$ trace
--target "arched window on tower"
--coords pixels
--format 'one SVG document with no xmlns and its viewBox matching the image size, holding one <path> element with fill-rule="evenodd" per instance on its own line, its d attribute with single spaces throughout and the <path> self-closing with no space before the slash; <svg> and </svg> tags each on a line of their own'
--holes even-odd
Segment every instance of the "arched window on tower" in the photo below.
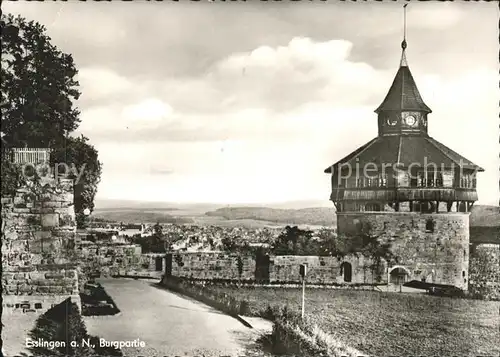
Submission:
<svg viewBox="0 0 500 357">
<path fill-rule="evenodd" d="M 434 171 L 427 171 L 427 175 L 426 186 L 429 187 L 434 187 Z"/>
<path fill-rule="evenodd" d="M 385 173 L 381 173 L 380 176 L 380 187 L 387 187 L 387 175 Z"/>
<path fill-rule="evenodd" d="M 418 173 L 418 183 L 420 187 L 426 187 L 426 179 L 425 174 L 423 171 Z"/>
<path fill-rule="evenodd" d="M 438 171 L 436 174 L 436 187 L 443 187 L 443 175 L 441 171 Z"/>
<path fill-rule="evenodd" d="M 356 187 L 358 188 L 362 188 L 364 186 L 363 183 L 363 178 L 359 177 L 357 177 L 356 182 Z"/>
<path fill-rule="evenodd" d="M 418 177 L 414 176 L 415 175 L 410 175 L 410 187 L 418 187 Z"/>
<path fill-rule="evenodd" d="M 426 232 L 432 233 L 434 232 L 435 224 L 434 220 L 430 219 L 429 218 L 426 222 Z"/>
</svg>

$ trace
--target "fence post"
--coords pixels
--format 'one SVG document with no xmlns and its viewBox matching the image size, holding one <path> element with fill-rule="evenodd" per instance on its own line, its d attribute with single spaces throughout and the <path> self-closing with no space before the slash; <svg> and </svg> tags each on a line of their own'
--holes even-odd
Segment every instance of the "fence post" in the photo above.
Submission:
<svg viewBox="0 0 500 357">
<path fill-rule="evenodd" d="M 305 311 L 305 283 L 307 272 L 307 263 L 303 263 L 305 264 L 301 264 L 299 268 L 299 272 L 302 279 L 302 307 L 301 316 L 302 320 L 304 319 Z"/>
</svg>

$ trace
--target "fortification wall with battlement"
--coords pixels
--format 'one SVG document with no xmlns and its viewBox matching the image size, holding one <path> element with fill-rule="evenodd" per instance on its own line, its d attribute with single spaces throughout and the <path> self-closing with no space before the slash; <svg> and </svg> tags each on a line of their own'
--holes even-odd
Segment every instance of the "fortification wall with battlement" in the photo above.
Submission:
<svg viewBox="0 0 500 357">
<path fill-rule="evenodd" d="M 197 280 L 216 281 L 236 281 L 278 284 L 293 284 L 302 282 L 299 272 L 299 265 L 308 264 L 307 283 L 312 284 L 324 285 L 353 284 L 383 284 L 387 282 L 387 268 L 384 260 L 378 266 L 369 258 L 363 256 L 350 255 L 342 258 L 332 257 L 306 256 L 268 256 L 264 259 L 259 259 L 255 255 L 217 252 L 202 252 L 198 253 L 181 252 L 172 254 L 170 273 L 174 277 Z"/>
</svg>

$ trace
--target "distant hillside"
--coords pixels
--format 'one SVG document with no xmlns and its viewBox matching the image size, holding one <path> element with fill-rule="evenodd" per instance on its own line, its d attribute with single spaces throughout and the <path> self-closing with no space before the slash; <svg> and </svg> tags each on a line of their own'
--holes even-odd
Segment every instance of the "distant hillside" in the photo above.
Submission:
<svg viewBox="0 0 500 357">
<path fill-rule="evenodd" d="M 268 203 L 257 203 L 253 204 L 247 203 L 205 203 L 201 202 L 197 203 L 171 202 L 157 201 L 159 202 L 147 201 L 121 200 L 111 199 L 105 199 L 99 198 L 95 200 L 95 206 L 96 210 L 123 209 L 145 209 L 149 210 L 156 209 L 161 209 L 165 210 L 172 209 L 176 209 L 196 211 L 202 211 L 203 214 L 208 211 L 214 210 L 223 207 L 264 207 L 280 209 L 299 209 L 311 207 L 332 207 L 332 203 L 328 200 L 301 200 L 280 202 Z"/>
<path fill-rule="evenodd" d="M 204 213 L 209 210 L 213 210 L 222 206 L 221 204 L 199 203 L 191 203 L 169 202 L 156 202 L 142 201 L 126 200 L 104 199 L 95 199 L 95 207 L 96 211 L 124 209 L 131 210 L 173 210 L 186 209 L 199 211 Z"/>
<path fill-rule="evenodd" d="M 195 223 L 203 225 L 208 224 L 231 226 L 239 224 L 245 225 L 250 222 L 254 225 L 280 224 L 322 226 L 336 226 L 335 208 L 331 207 L 319 207 L 291 209 L 290 207 L 299 207 L 307 201 L 260 206 L 249 205 L 241 206 L 206 204 L 167 203 L 122 201 L 115 201 L 99 205 L 93 215 L 97 217 L 119 222 L 134 223 L 146 222 L 177 223 Z M 475 205 L 470 216 L 470 226 L 494 227 L 500 225 L 500 211 L 497 206 Z"/>
<path fill-rule="evenodd" d="M 500 226 L 500 209 L 499 207 L 483 205 L 474 205 L 470 217 L 470 226 L 480 226 L 489 227 Z"/>
<path fill-rule="evenodd" d="M 470 242 L 472 243 L 479 244 L 483 243 L 490 244 L 500 244 L 500 226 L 470 226 Z"/>
<path fill-rule="evenodd" d="M 104 219 L 108 221 L 131 223 L 167 223 L 188 224 L 195 223 L 192 218 L 184 216 L 175 216 L 159 211 L 149 211 L 137 210 L 128 209 L 130 210 L 95 211 L 92 216 L 96 218 Z M 171 212 L 169 208 L 168 212 Z"/>
<path fill-rule="evenodd" d="M 211 216 L 217 216 L 222 217 L 228 220 L 258 220 L 277 223 L 300 225 L 313 225 L 332 226 L 336 224 L 335 208 L 326 208 L 322 207 L 297 209 L 279 209 L 264 207 L 224 207 L 213 211 L 207 212 L 206 215 Z"/>
<path fill-rule="evenodd" d="M 331 226 L 336 224 L 336 220 L 335 209 L 322 207 L 298 209 L 278 209 L 266 207 L 226 207 L 205 213 L 209 216 L 217 216 L 222 217 L 228 220 L 240 220 L 249 219 L 288 224 L 298 224 Z M 500 226 L 500 212 L 498 207 L 492 206 L 478 205 L 473 207 L 470 219 L 470 226 Z"/>
</svg>

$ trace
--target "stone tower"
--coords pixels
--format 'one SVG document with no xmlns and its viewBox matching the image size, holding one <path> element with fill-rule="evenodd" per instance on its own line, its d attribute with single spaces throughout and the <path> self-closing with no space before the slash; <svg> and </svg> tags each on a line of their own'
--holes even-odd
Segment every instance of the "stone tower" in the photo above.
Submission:
<svg viewBox="0 0 500 357">
<path fill-rule="evenodd" d="M 407 41 L 403 39 L 400 65 L 393 82 L 383 102 L 375 111 L 378 117 L 378 136 L 326 169 L 325 173 L 331 174 L 332 193 L 330 198 L 336 207 L 338 234 L 348 237 L 364 234 L 378 237 L 379 241 L 390 244 L 395 259 L 388 264 L 387 279 L 390 283 L 399 284 L 412 280 L 451 285 L 467 290 L 468 284 L 469 240 L 469 213 L 473 204 L 477 199 L 475 173 L 484 170 L 428 135 L 428 117 L 432 111 L 424 102 L 419 92 L 406 60 Z"/>
</svg>

